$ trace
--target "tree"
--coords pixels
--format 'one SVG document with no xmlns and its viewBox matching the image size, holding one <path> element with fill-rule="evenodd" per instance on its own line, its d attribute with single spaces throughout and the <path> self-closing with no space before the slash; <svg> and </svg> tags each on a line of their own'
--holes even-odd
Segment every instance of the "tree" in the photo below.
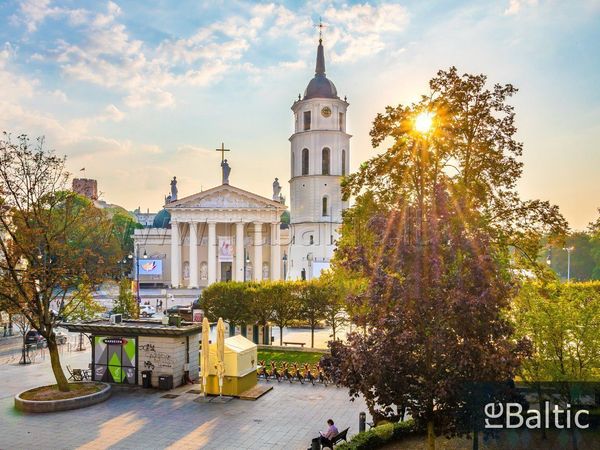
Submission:
<svg viewBox="0 0 600 450">
<path fill-rule="evenodd" d="M 296 294 L 300 282 L 286 281 L 288 282 L 282 282 L 274 283 L 272 289 L 273 297 L 274 301 L 273 306 L 273 321 L 280 329 L 280 341 L 279 345 L 283 346 L 283 328 L 287 327 L 290 322 L 291 321 L 299 317 L 300 302 L 297 293 Z"/>
<path fill-rule="evenodd" d="M 119 295 L 113 306 L 113 313 L 123 314 L 124 317 L 129 318 L 136 318 L 138 315 L 138 305 L 132 291 L 131 281 L 126 278 L 122 278 L 119 284 Z"/>
<path fill-rule="evenodd" d="M 241 282 L 218 282 L 212 284 L 203 290 L 200 299 L 200 306 L 209 320 L 216 321 L 219 317 L 228 322 L 231 330 L 235 330 L 235 325 L 246 324 L 253 321 L 251 310 L 251 299 L 245 283 Z"/>
<path fill-rule="evenodd" d="M 266 328 L 268 324 L 273 318 L 274 310 L 275 297 L 278 291 L 275 286 L 278 282 L 263 281 L 259 283 L 253 282 L 247 283 L 247 290 L 251 305 L 250 310 L 250 315 L 257 324 Z"/>
<path fill-rule="evenodd" d="M 333 272 L 327 271 L 320 275 L 319 281 L 325 292 L 325 302 L 323 306 L 323 320 L 327 326 L 332 327 L 332 339 L 336 341 L 336 333 L 339 328 L 348 322 L 345 299 L 353 289 L 357 287 L 356 285 L 352 286 L 349 280 L 335 277 Z"/>
<path fill-rule="evenodd" d="M 600 282 L 572 283 L 564 284 L 557 281 L 551 282 L 533 282 L 529 281 L 524 283 L 514 302 L 513 314 L 517 336 L 528 339 L 532 348 L 532 356 L 524 360 L 520 372 L 521 378 L 536 389 L 541 409 L 545 407 L 543 384 L 553 381 L 559 385 L 562 398 L 566 403 L 573 404 L 572 392 L 575 384 L 579 382 L 600 381 Z M 577 440 L 572 429 L 573 448 L 577 448 Z"/>
<path fill-rule="evenodd" d="M 544 381 L 600 381 L 600 282 L 575 283 L 563 284 L 556 282 L 551 283 L 525 282 L 515 300 L 513 314 L 516 325 L 517 335 L 528 339 L 532 342 L 532 357 L 523 362 L 521 372 L 522 378 L 529 382 Z"/>
<path fill-rule="evenodd" d="M 514 107 L 507 102 L 518 90 L 513 86 L 496 84 L 489 90 L 486 75 L 459 75 L 455 66 L 446 71 L 440 70 L 429 83 L 430 93 L 411 106 L 386 107 L 385 113 L 376 115 L 371 132 L 373 147 L 392 141 L 391 147 L 383 153 L 362 164 L 357 172 L 350 175 L 343 182 L 343 196 L 358 195 L 355 211 L 370 203 L 370 209 L 388 209 L 401 210 L 422 222 L 426 213 L 427 199 L 442 183 L 451 192 L 456 211 L 464 220 L 472 222 L 472 226 L 485 227 L 499 245 L 508 246 L 518 249 L 515 259 L 538 271 L 535 261 L 540 249 L 541 236 L 548 235 L 555 237 L 564 235 L 568 227 L 557 206 L 541 200 L 521 201 L 516 190 L 516 184 L 522 173 L 522 164 L 518 159 L 522 153 L 522 144 L 514 139 L 516 131 Z M 423 132 L 416 129 L 415 121 L 424 115 L 431 120 L 431 129 Z M 361 227 L 363 241 L 369 242 L 369 226 Z"/>
<path fill-rule="evenodd" d="M 305 281 L 300 283 L 300 288 L 298 293 L 299 303 L 299 318 L 308 322 L 311 332 L 311 347 L 314 347 L 314 331 L 316 327 L 325 317 L 326 304 L 330 301 L 333 296 L 333 289 L 329 286 L 317 279 L 315 280 Z"/>
<path fill-rule="evenodd" d="M 599 216 L 596 221 L 589 224 L 589 232 L 591 236 L 591 241 L 593 245 L 593 249 L 591 251 L 592 256 L 595 262 L 595 266 L 592 272 L 591 278 L 595 280 L 600 280 L 600 207 L 598 210 Z"/>
<path fill-rule="evenodd" d="M 516 291 L 515 270 L 524 267 L 540 272 L 548 270 L 536 262 L 542 235 L 561 236 L 568 226 L 556 207 L 542 200 L 521 201 L 515 188 L 522 171 L 522 144 L 515 140 L 515 113 L 507 100 L 517 92 L 512 85 L 495 85 L 488 89 L 485 75 L 459 75 L 454 67 L 440 72 L 429 82 L 430 92 L 414 105 L 389 107 L 375 118 L 371 134 L 374 147 L 390 142 L 388 150 L 368 161 L 343 181 L 343 196 L 356 196 L 355 205 L 345 214 L 341 242 L 336 252 L 334 266 L 368 280 L 365 292 L 348 298 L 352 318 L 361 320 L 362 333 L 349 333 L 347 344 L 338 341 L 331 343 L 332 359 L 344 384 L 350 388 L 350 395 L 363 394 L 373 414 L 396 418 L 402 415 L 396 408 L 404 406 L 427 430 L 429 448 L 434 448 L 436 431 L 457 432 L 456 413 L 464 408 L 464 382 L 511 380 L 528 349 L 525 341 L 514 340 L 512 326 L 503 315 Z M 416 126 L 431 121 L 431 128 Z"/>
<path fill-rule="evenodd" d="M 51 311 L 54 306 L 58 306 L 58 317 L 63 311 L 69 292 L 81 284 L 83 276 L 87 277 L 91 286 L 97 285 L 112 273 L 121 254 L 112 233 L 112 224 L 100 210 L 74 193 L 65 189 L 68 176 L 64 166 L 66 160 L 43 148 L 43 139 L 38 139 L 37 145 L 33 149 L 27 136 L 20 136 L 15 144 L 6 133 L 0 143 L 0 201 L 3 212 L 0 217 L 0 297 L 27 318 L 30 324 L 47 340 L 53 372 L 60 390 L 69 391 L 69 385 L 60 364 L 59 353 L 54 331 L 58 319 Z"/>
<path fill-rule="evenodd" d="M 62 321 L 82 321 L 91 320 L 104 311 L 104 309 L 93 297 L 89 281 L 85 276 L 82 281 L 75 291 L 71 294 L 70 298 L 66 302 L 61 315 Z"/>
<path fill-rule="evenodd" d="M 420 228 L 415 220 L 407 221 L 400 213 L 380 217 L 373 228 L 379 231 L 380 254 L 364 294 L 356 296 L 360 305 L 368 304 L 366 316 L 367 333 L 349 333 L 347 344 L 337 341 L 331 343 L 332 357 L 340 372 L 341 382 L 350 388 L 351 395 L 362 394 L 374 416 L 393 418 L 401 417 L 405 406 L 414 418 L 427 429 L 430 449 L 434 446 L 436 429 L 450 434 L 458 431 L 454 418 L 463 407 L 466 384 L 477 380 L 504 381 L 513 377 L 520 361 L 520 348 L 511 338 L 511 325 L 501 314 L 516 291 L 510 273 L 502 263 L 506 255 L 494 253 L 486 234 L 469 228 L 449 208 L 449 200 L 442 195 Z M 428 240 L 417 239 L 421 232 Z"/>
<path fill-rule="evenodd" d="M 116 211 L 112 216 L 113 230 L 114 236 L 118 241 L 124 255 L 134 254 L 134 247 L 133 236 L 135 229 L 140 229 L 144 227 L 130 216 L 130 215 L 120 211 Z"/>
</svg>

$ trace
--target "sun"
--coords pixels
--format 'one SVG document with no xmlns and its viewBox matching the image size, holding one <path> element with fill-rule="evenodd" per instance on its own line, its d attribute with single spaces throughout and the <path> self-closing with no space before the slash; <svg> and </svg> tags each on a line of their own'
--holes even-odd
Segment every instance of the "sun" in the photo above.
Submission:
<svg viewBox="0 0 600 450">
<path fill-rule="evenodd" d="M 420 113 L 416 116 L 414 126 L 417 131 L 424 134 L 428 133 L 431 130 L 434 114 L 427 111 L 425 111 Z"/>
</svg>

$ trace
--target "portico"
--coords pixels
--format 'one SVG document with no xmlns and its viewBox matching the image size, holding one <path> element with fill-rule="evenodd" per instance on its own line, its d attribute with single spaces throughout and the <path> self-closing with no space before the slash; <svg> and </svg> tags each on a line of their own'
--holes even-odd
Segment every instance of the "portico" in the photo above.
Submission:
<svg viewBox="0 0 600 450">
<path fill-rule="evenodd" d="M 149 235 L 156 232 L 151 229 L 135 230 L 135 243 L 141 245 L 150 257 L 164 254 L 162 284 L 175 288 L 201 288 L 217 281 L 244 281 L 269 279 L 277 280 L 282 278 L 281 263 L 285 245 L 281 238 L 280 217 L 286 208 L 284 204 L 249 192 L 227 184 L 168 203 L 165 208 L 171 215 L 170 230 L 163 230 L 162 236 Z"/>
</svg>

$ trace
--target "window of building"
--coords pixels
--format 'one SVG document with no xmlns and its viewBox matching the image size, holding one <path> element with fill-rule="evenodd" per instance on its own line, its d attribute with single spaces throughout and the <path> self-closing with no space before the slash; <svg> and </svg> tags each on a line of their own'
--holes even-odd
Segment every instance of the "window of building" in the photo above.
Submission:
<svg viewBox="0 0 600 450">
<path fill-rule="evenodd" d="M 346 174 L 346 151 L 344 150 L 342 150 L 342 175 L 345 176 Z"/>
<path fill-rule="evenodd" d="M 333 235 L 331 233 L 330 238 L 330 245 L 333 245 L 334 241 Z"/>
<path fill-rule="evenodd" d="M 328 216 L 329 214 L 328 201 L 328 197 L 326 196 L 325 195 L 322 199 L 322 216 Z"/>
<path fill-rule="evenodd" d="M 322 174 L 325 175 L 329 175 L 330 173 L 330 149 L 326 147 L 322 149 Z"/>
<path fill-rule="evenodd" d="M 304 118 L 303 127 L 304 131 L 310 130 L 311 128 L 311 111 L 305 111 L 303 114 L 303 120 Z"/>
<path fill-rule="evenodd" d="M 308 175 L 309 169 L 309 150 L 305 148 L 302 151 L 302 175 Z"/>
<path fill-rule="evenodd" d="M 340 112 L 339 115 L 339 130 L 344 131 L 344 113 Z"/>
</svg>

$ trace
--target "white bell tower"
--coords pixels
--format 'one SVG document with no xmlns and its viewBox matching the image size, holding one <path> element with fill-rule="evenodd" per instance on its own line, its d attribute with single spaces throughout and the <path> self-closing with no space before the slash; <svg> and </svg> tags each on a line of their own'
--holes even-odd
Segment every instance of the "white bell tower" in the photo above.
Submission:
<svg viewBox="0 0 600 450">
<path fill-rule="evenodd" d="M 338 97 L 335 85 L 325 76 L 325 63 L 322 39 L 319 39 L 316 63 L 315 76 L 309 83 L 302 99 L 298 99 L 292 106 L 295 120 L 295 130 L 290 138 L 291 152 L 290 205 L 291 209 L 289 263 L 289 279 L 310 279 L 319 276 L 321 270 L 328 267 L 335 248 L 342 220 L 342 211 L 348 207 L 348 203 L 342 200 L 340 183 L 343 176 L 348 173 L 350 152 L 350 135 L 346 133 L 346 114 L 349 104 Z"/>
</svg>

